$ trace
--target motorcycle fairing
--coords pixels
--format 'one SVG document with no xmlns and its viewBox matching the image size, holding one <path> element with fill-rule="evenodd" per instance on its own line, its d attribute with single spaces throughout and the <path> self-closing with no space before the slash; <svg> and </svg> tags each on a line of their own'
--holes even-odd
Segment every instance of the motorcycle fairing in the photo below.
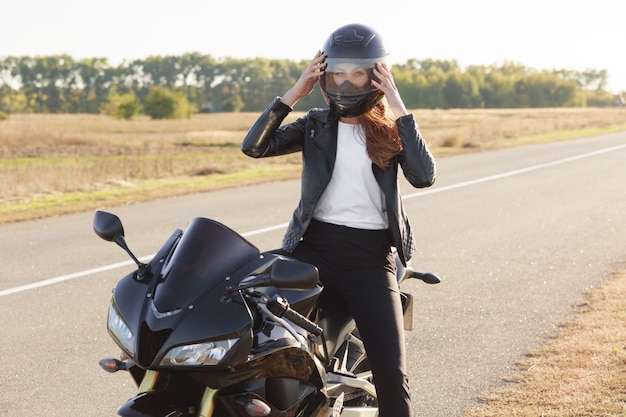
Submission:
<svg viewBox="0 0 626 417">
<path fill-rule="evenodd" d="M 162 417 L 175 414 L 180 409 L 176 404 L 175 399 L 170 396 L 165 392 L 152 391 L 139 394 L 129 400 L 118 409 L 118 414 L 123 417 Z"/>
<path fill-rule="evenodd" d="M 140 367 L 156 369 L 163 356 L 173 347 L 209 341 L 241 338 L 225 359 L 225 363 L 244 361 L 252 343 L 252 313 L 240 294 L 234 294 L 231 300 L 222 300 L 226 287 L 237 285 L 244 278 L 267 271 L 280 255 L 263 253 L 231 229 L 215 221 L 202 218 L 192 219 L 186 233 L 178 231 L 173 235 L 150 263 L 152 274 L 151 280 L 137 280 L 135 274 L 130 274 L 118 283 L 113 296 L 113 308 L 117 309 L 130 329 L 136 331 L 134 352 L 128 352 Z M 309 316 L 322 289 L 318 287 L 311 291 L 279 290 L 272 287 L 263 290 L 288 293 L 296 311 Z"/>
<path fill-rule="evenodd" d="M 151 391 L 149 392 L 141 393 L 130 399 L 118 409 L 118 414 L 123 417 L 161 417 L 187 415 L 188 408 L 170 393 L 162 391 Z M 307 389 L 298 392 L 298 399 L 285 408 L 272 405 L 272 409 L 268 417 L 295 417 L 301 415 L 324 417 L 328 415 L 329 401 L 324 392 Z M 224 410 L 239 410 L 238 415 L 245 415 L 244 400 L 262 399 L 265 403 L 266 399 L 252 391 L 235 392 L 231 390 L 227 390 L 218 393 L 214 399 L 218 412 Z"/>
<path fill-rule="evenodd" d="M 150 263 L 152 279 L 140 281 L 131 273 L 120 281 L 115 290 L 112 303 L 131 329 L 135 331 L 135 343 L 133 355 L 138 365 L 145 368 L 156 366 L 168 350 L 176 346 L 204 341 L 241 338 L 238 349 L 233 349 L 231 355 L 249 350 L 251 343 L 251 312 L 245 307 L 241 308 L 244 301 L 228 303 L 214 302 L 220 299 L 231 278 L 229 274 L 238 268 L 243 269 L 240 279 L 251 270 L 239 267 L 259 254 L 258 249 L 230 229 L 212 220 L 198 218 L 191 221 L 185 234 L 179 231 L 173 235 Z M 210 326 L 202 325 L 211 322 Z"/>
<path fill-rule="evenodd" d="M 293 406 L 283 409 L 280 407 L 276 407 L 272 404 L 273 408 L 267 417 L 290 417 L 305 416 L 324 417 L 328 416 L 329 404 L 328 398 L 321 391 L 305 391 L 300 393 L 300 397 L 298 401 L 292 404 Z M 219 400 L 226 409 L 235 410 L 239 410 L 239 415 L 245 416 L 245 410 L 242 403 L 242 398 L 249 399 L 259 399 L 263 400 L 263 397 L 259 396 L 252 392 L 240 393 L 219 396 Z"/>
<path fill-rule="evenodd" d="M 276 381 L 297 386 L 297 397 L 291 402 L 283 399 L 283 404 L 294 404 L 287 407 L 275 406 L 271 415 L 285 417 L 306 414 L 312 416 L 325 416 L 329 401 L 324 386 L 326 378 L 325 370 L 320 361 L 296 343 L 292 346 L 282 340 L 272 349 L 270 339 L 266 339 L 267 352 L 253 351 L 253 323 L 257 313 L 248 302 L 244 291 L 227 294 L 227 288 L 236 287 L 247 277 L 269 272 L 273 263 L 283 256 L 271 253 L 263 253 L 232 230 L 215 221 L 200 218 L 192 220 L 186 233 L 178 230 L 174 233 L 149 264 L 150 272 L 146 279 L 139 279 L 137 273 L 131 273 L 119 282 L 112 297 L 112 305 L 134 333 L 134 352 L 126 352 L 131 354 L 131 374 L 138 383 L 148 368 L 158 372 L 157 386 L 132 398 L 120 408 L 119 415 L 126 417 L 156 417 L 188 412 L 187 408 L 200 395 L 184 388 L 205 386 L 218 391 L 214 401 L 227 409 L 241 408 L 242 399 L 267 395 L 267 386 L 274 386 Z M 159 363 L 168 351 L 176 346 L 232 338 L 240 338 L 221 362 L 230 365 L 160 367 Z M 313 313 L 321 290 L 319 286 L 312 290 L 290 290 L 271 287 L 256 289 L 265 293 L 279 292 L 287 296 L 293 309 L 306 316 Z M 184 390 L 173 395 L 171 390 L 175 385 Z M 251 384 L 258 384 L 258 391 L 251 390 Z M 183 399 L 182 391 L 189 398 Z"/>
<path fill-rule="evenodd" d="M 249 260 L 259 254 L 259 250 L 253 245 L 231 229 L 213 220 L 202 218 L 195 218 L 190 223 L 177 246 L 169 262 L 163 268 L 162 275 L 162 281 L 155 290 L 154 301 L 159 312 L 168 312 L 187 307 L 197 299 L 199 294 L 204 294 L 208 289 L 225 282 L 229 275 Z"/>
<path fill-rule="evenodd" d="M 315 386 L 319 389 L 323 388 L 326 375 L 323 367 L 306 351 L 297 346 L 280 350 L 269 355 L 264 355 L 233 366 L 229 368 L 216 369 L 208 372 L 202 370 L 188 372 L 191 377 L 212 388 L 219 389 L 238 384 L 248 380 L 267 378 L 286 377 L 296 379 L 307 385 Z"/>
</svg>

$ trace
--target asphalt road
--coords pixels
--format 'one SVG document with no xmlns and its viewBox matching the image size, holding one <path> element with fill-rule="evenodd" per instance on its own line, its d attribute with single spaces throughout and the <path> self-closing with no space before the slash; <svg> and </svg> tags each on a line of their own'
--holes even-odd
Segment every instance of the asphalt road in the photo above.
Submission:
<svg viewBox="0 0 626 417">
<path fill-rule="evenodd" d="M 415 295 L 414 330 L 407 335 L 411 384 L 416 416 L 458 417 L 465 408 L 476 404 L 479 396 L 503 383 L 501 377 L 515 371 L 515 362 L 558 330 L 587 289 L 597 285 L 626 262 L 626 132 L 590 138 L 477 153 L 439 159 L 437 184 L 426 191 L 403 187 L 406 207 L 417 234 L 419 251 L 411 262 L 416 269 L 435 271 L 445 280 L 435 287 L 412 281 L 404 287 Z M 98 367 L 99 358 L 119 353 L 106 331 L 106 317 L 109 295 L 117 280 L 132 269 L 120 248 L 96 237 L 91 228 L 92 212 L 0 227 L 0 415 L 10 417 L 110 416 L 135 390 L 126 373 L 107 374 Z M 240 232 L 263 250 L 277 247 L 298 198 L 299 182 L 289 181 L 189 196 L 109 209 L 123 218 L 128 243 L 138 256 L 152 255 L 175 228 L 184 229 L 191 218 L 200 216 L 213 218 Z"/>
</svg>

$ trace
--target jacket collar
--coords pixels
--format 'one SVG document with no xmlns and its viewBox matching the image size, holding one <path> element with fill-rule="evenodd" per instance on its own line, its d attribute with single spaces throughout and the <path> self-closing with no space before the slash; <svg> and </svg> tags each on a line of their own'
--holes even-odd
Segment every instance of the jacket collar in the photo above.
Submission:
<svg viewBox="0 0 626 417">
<path fill-rule="evenodd" d="M 334 123 L 336 124 L 338 120 L 337 114 L 329 109 L 316 109 L 309 114 L 311 118 L 322 123 L 324 123 L 324 127 L 329 127 Z"/>
</svg>

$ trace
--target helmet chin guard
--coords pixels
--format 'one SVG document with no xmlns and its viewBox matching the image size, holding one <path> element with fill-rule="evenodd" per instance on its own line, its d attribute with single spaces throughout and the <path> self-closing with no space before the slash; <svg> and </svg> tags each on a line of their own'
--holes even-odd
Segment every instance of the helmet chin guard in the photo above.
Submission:
<svg viewBox="0 0 626 417">
<path fill-rule="evenodd" d="M 387 61 L 388 52 L 382 37 L 374 30 L 367 26 L 359 24 L 350 24 L 335 30 L 326 41 L 321 52 L 326 56 L 324 74 L 320 79 L 320 85 L 324 99 L 331 109 L 342 117 L 355 117 L 368 111 L 376 105 L 385 94 L 371 85 L 372 79 L 376 80 L 373 73 L 376 63 L 383 63 Z"/>
</svg>

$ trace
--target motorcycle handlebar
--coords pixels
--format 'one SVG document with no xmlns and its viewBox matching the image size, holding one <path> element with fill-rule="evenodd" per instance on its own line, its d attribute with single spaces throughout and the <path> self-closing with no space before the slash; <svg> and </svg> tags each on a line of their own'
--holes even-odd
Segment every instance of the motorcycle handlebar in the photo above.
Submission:
<svg viewBox="0 0 626 417">
<path fill-rule="evenodd" d="M 428 284 L 437 284 L 441 282 L 441 280 L 436 274 L 429 272 L 424 272 L 426 273 L 413 271 L 410 275 L 411 278 L 415 278 L 419 279 Z"/>
<path fill-rule="evenodd" d="M 286 300 L 276 293 L 267 304 L 270 311 L 280 317 L 284 317 L 313 335 L 318 336 L 322 335 L 323 329 L 307 318 L 291 308 Z"/>
<path fill-rule="evenodd" d="M 321 336 L 323 329 L 296 311 L 290 308 L 285 312 L 284 317 L 291 321 L 295 324 L 301 327 L 310 333 L 316 336 Z"/>
</svg>

